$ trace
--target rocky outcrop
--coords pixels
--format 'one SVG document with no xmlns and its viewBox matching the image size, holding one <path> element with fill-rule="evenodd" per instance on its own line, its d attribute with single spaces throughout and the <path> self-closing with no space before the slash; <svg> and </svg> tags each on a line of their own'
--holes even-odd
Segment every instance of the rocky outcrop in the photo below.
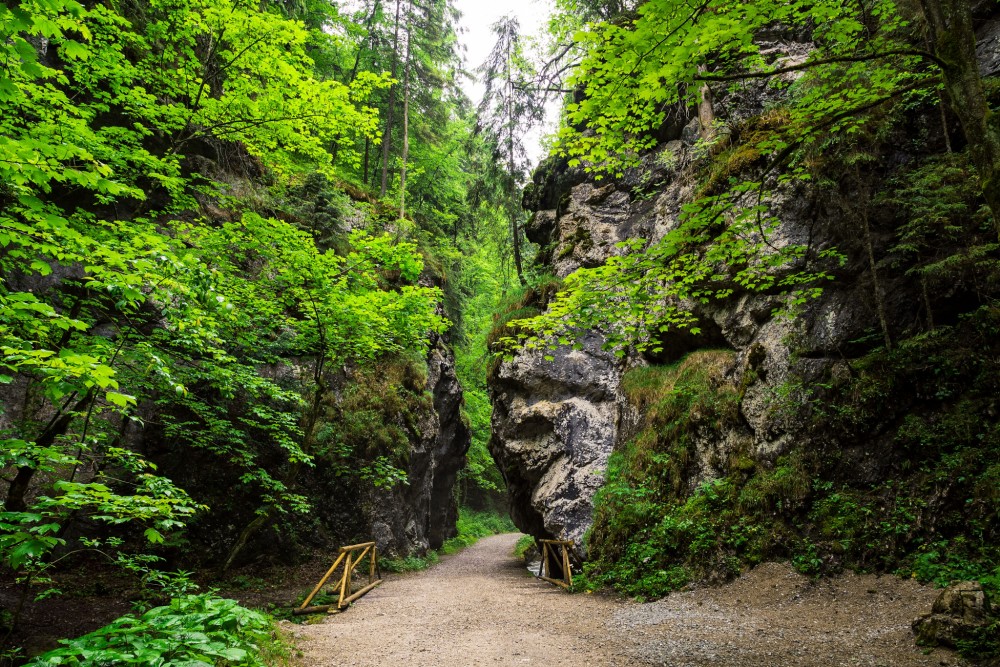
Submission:
<svg viewBox="0 0 1000 667">
<path fill-rule="evenodd" d="M 943 590 L 933 604 L 931 612 L 915 619 L 912 624 L 918 643 L 931 646 L 943 645 L 954 648 L 963 640 L 970 640 L 990 622 L 988 605 L 982 585 L 974 580 L 955 584 Z"/>
<path fill-rule="evenodd" d="M 470 432 L 461 414 L 462 392 L 455 370 L 455 360 L 451 349 L 440 340 L 428 352 L 426 389 L 433 397 L 431 405 L 419 413 L 418 422 L 409 449 L 406 485 L 397 485 L 389 490 L 371 489 L 364 510 L 373 537 L 383 554 L 406 555 L 439 548 L 446 539 L 454 536 L 458 510 L 454 489 L 458 473 L 465 466 L 465 456 L 470 444 Z"/>
<path fill-rule="evenodd" d="M 548 362 L 540 351 L 523 351 L 501 364 L 491 383 L 494 406 L 492 451 L 507 478 L 513 518 L 520 529 L 533 535 L 572 539 L 579 545 L 591 522 L 593 496 L 601 486 L 607 460 L 616 445 L 630 436 L 639 417 L 620 391 L 621 378 L 627 369 L 650 361 L 634 354 L 623 361 L 603 349 L 601 332 L 590 332 L 582 339 L 583 350 L 558 350 Z M 738 351 L 729 374 L 755 373 L 758 380 L 747 389 L 743 415 L 753 434 L 753 448 L 759 455 L 776 457 L 794 436 L 767 408 L 775 386 L 787 380 L 792 362 L 787 340 L 798 336 L 812 358 L 795 363 L 826 368 L 839 347 L 873 323 L 873 311 L 862 312 L 870 300 L 851 293 L 824 301 L 805 325 L 771 317 L 778 302 L 770 295 L 746 294 L 730 301 L 694 307 L 704 333 L 697 337 L 681 332 L 671 333 L 659 362 L 675 360 L 698 347 L 720 347 Z M 674 140 L 646 158 L 644 172 L 629 174 L 623 182 L 598 187 L 591 183 L 576 184 L 560 199 L 562 209 L 537 211 L 530 224 L 537 243 L 552 247 L 551 267 L 558 276 L 566 276 L 581 267 L 598 266 L 620 250 L 615 244 L 635 237 L 657 241 L 677 225 L 682 205 L 692 197 L 693 180 L 674 177 L 693 160 L 693 137 L 687 143 Z M 797 242 L 808 235 L 814 223 L 799 193 L 786 192 L 772 203 L 784 222 L 771 241 L 776 244 Z M 657 196 L 636 195 L 635 184 L 659 183 Z M 745 442 L 746 433 L 720 435 L 720 441 Z M 693 486 L 705 481 L 701 477 L 690 480 Z M 842 303 L 856 304 L 845 311 Z"/>
<path fill-rule="evenodd" d="M 492 391 L 494 407 L 491 451 L 506 479 L 510 496 L 512 517 L 521 531 L 538 536 L 554 535 L 581 543 L 592 509 L 591 500 L 602 482 L 604 469 L 615 441 L 619 411 L 620 364 L 611 353 L 602 350 L 603 339 L 598 334 L 588 334 L 582 341 L 582 350 L 562 349 L 555 351 L 553 361 L 545 361 L 546 352 L 537 351 L 519 354 L 512 360 L 502 364 L 494 377 Z"/>
<path fill-rule="evenodd" d="M 768 233 L 761 252 L 791 244 L 809 244 L 814 253 L 834 246 L 846 256 L 846 263 L 824 267 L 837 277 L 820 298 L 806 303 L 794 318 L 774 316 L 782 300 L 773 294 L 735 290 L 727 300 L 686 305 L 698 319 L 701 336 L 670 333 L 655 358 L 632 354 L 621 361 L 601 349 L 602 331 L 590 331 L 582 338 L 583 350 L 556 352 L 548 362 L 540 352 L 522 350 L 500 365 L 490 382 L 494 406 L 492 451 L 507 479 L 513 518 L 520 529 L 536 536 L 580 540 L 590 526 L 593 497 L 602 484 L 604 468 L 613 449 L 630 437 L 641 418 L 620 391 L 623 374 L 636 365 L 671 363 L 697 348 L 723 348 L 734 352 L 725 377 L 740 389 L 739 423 L 713 434 L 717 443 L 731 443 L 716 454 L 724 461 L 739 450 L 757 462 L 772 463 L 805 438 L 807 400 L 799 388 L 851 374 L 848 360 L 879 336 L 883 321 L 894 334 L 911 334 L 928 319 L 927 306 L 940 313 L 957 313 L 958 300 L 930 304 L 907 276 L 880 266 L 882 303 L 875 298 L 875 284 L 861 216 L 852 207 L 860 195 L 846 186 L 832 195 L 812 185 L 778 186 L 765 202 L 780 224 Z M 678 226 L 682 210 L 705 185 L 696 175 L 713 157 L 697 147 L 697 119 L 674 119 L 675 126 L 657 149 L 642 158 L 642 165 L 611 183 L 588 181 L 584 174 L 554 160 L 542 164 L 523 201 L 534 210 L 525 232 L 538 245 L 545 268 L 562 278 L 582 267 L 599 266 L 623 250 L 616 244 L 636 237 L 654 244 Z M 877 480 L 889 464 L 869 439 L 837 444 L 840 454 L 858 464 L 855 468 Z M 772 92 L 750 86 L 735 98 L 721 101 L 733 116 L 721 119 L 731 126 L 761 111 Z M 879 235 L 878 224 L 892 228 L 893 210 L 870 212 L 875 255 L 890 266 L 888 234 Z M 995 25 L 982 24 L 982 67 L 995 68 Z M 691 489 L 714 477 L 717 471 L 706 465 L 687 481 Z M 804 45 L 776 45 L 796 59 L 809 51 Z M 799 411 L 774 409 L 779 394 L 787 406 L 802 398 Z M 823 432 L 808 435 L 816 452 L 827 445 Z M 927 122 L 927 134 L 943 146 L 942 130 Z M 886 159 L 898 165 L 915 158 L 900 151 Z M 752 170 L 753 157 L 746 164 L 728 163 L 725 168 Z"/>
</svg>

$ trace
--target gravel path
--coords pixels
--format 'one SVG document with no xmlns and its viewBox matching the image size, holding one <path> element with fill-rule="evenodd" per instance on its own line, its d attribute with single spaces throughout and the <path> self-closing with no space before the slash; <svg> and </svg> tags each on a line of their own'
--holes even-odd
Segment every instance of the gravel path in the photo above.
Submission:
<svg viewBox="0 0 1000 667">
<path fill-rule="evenodd" d="M 641 604 L 594 595 L 572 595 L 535 579 L 510 555 L 518 535 L 501 535 L 488 538 L 423 572 L 391 578 L 345 612 L 312 625 L 293 626 L 306 667 L 360 666 L 461 667 L 477 665 L 612 666 L 825 667 L 857 666 L 926 667 L 958 663 L 950 652 L 938 651 L 925 655 L 912 642 L 908 624 L 913 617 L 930 606 L 935 592 L 898 578 L 846 575 L 814 584 L 785 565 L 767 564 L 724 587 L 677 593 L 657 603 Z"/>
</svg>

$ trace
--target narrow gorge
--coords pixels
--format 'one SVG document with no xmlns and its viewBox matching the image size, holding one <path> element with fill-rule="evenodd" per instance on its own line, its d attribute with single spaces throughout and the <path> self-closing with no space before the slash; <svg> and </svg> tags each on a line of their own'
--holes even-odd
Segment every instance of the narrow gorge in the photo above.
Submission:
<svg viewBox="0 0 1000 667">
<path fill-rule="evenodd" d="M 300 664 L 573 664 L 581 656 L 596 665 L 982 665 L 1000 661 L 1000 138 L 1000 4 L 995 0 L 510 0 L 306 0 L 248 3 L 231 0 L 10 0 L 0 13 L 0 667 L 84 665 L 290 667 Z M 573 596 L 528 577 L 545 539 L 572 543 L 552 578 Z"/>
</svg>

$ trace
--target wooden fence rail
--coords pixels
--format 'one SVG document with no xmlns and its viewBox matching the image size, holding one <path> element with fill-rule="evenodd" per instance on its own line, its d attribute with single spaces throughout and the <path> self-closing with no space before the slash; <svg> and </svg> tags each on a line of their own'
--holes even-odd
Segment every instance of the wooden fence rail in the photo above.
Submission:
<svg viewBox="0 0 1000 667">
<path fill-rule="evenodd" d="M 544 580 L 567 589 L 572 586 L 572 570 L 570 561 L 569 552 L 573 545 L 572 540 L 555 540 L 541 539 L 542 551 L 542 562 L 539 569 L 538 577 Z M 557 564 L 557 568 L 562 574 L 561 578 L 553 578 L 553 570 L 550 558 Z"/>
<path fill-rule="evenodd" d="M 378 563 L 375 542 L 369 542 L 341 547 L 338 556 L 329 569 L 316 585 L 299 608 L 292 612 L 296 615 L 300 615 L 323 612 L 337 613 L 382 583 L 381 572 Z M 343 569 L 339 581 L 333 588 L 340 591 L 337 604 L 309 606 L 309 604 L 333 575 L 343 562 Z M 368 584 L 357 591 L 352 593 L 352 576 L 355 569 L 367 555 L 369 559 Z"/>
</svg>

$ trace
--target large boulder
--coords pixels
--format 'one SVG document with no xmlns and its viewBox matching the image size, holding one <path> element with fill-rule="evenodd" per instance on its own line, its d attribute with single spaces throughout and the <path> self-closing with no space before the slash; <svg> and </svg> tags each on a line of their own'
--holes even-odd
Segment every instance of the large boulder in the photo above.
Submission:
<svg viewBox="0 0 1000 667">
<path fill-rule="evenodd" d="M 933 604 L 931 612 L 915 619 L 911 625 L 919 643 L 932 646 L 941 645 L 956 648 L 961 640 L 970 640 L 990 622 L 988 602 L 981 584 L 975 581 L 965 581 L 953 585 L 943 590 Z"/>
<path fill-rule="evenodd" d="M 493 379 L 491 390 L 494 402 L 493 431 L 490 448 L 505 477 L 511 502 L 512 519 L 522 531 L 537 536 L 571 540 L 582 546 L 585 529 L 590 525 L 593 497 L 602 484 L 604 471 L 617 435 L 620 363 L 612 354 L 602 349 L 603 338 L 593 333 L 583 338 L 581 350 L 563 348 L 553 352 L 551 362 L 543 358 L 550 353 L 539 351 L 524 352 L 501 364 Z"/>
</svg>

